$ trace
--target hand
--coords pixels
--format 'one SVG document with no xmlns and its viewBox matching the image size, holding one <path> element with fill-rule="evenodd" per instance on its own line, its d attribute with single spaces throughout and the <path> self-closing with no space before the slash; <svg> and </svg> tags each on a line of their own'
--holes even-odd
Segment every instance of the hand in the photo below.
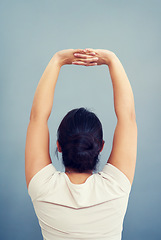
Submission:
<svg viewBox="0 0 161 240">
<path fill-rule="evenodd" d="M 95 57 L 95 53 L 91 51 L 90 52 L 86 52 L 86 50 L 80 49 L 65 49 L 67 50 L 62 50 L 58 52 L 54 55 L 54 57 L 58 62 L 60 65 L 61 66 L 68 64 L 73 64 L 71 63 L 76 62 L 80 63 L 76 65 L 78 65 L 93 66 L 97 64 L 96 61 L 99 59 Z M 81 56 L 81 58 L 79 54 L 83 55 Z"/>
<path fill-rule="evenodd" d="M 95 65 L 101 65 L 106 64 L 104 65 L 109 65 L 112 59 L 115 55 L 114 53 L 108 50 L 102 49 L 94 49 L 88 48 L 84 50 L 84 53 L 79 53 L 78 52 L 77 57 L 79 60 L 74 61 L 73 64 L 80 65 L 90 66 L 89 64 L 85 64 L 85 56 L 88 56 L 88 54 L 91 55 L 89 54 L 95 53 L 95 57 L 99 58 L 98 59 L 96 62 L 97 64 Z"/>
</svg>

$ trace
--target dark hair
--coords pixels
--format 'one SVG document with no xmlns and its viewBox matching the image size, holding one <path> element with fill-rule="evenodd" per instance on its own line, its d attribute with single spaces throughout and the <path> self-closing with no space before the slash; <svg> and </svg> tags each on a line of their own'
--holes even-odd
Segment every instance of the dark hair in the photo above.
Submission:
<svg viewBox="0 0 161 240">
<path fill-rule="evenodd" d="M 77 172 L 86 172 L 90 170 L 96 170 L 96 166 L 99 161 L 98 156 L 103 146 L 104 141 L 103 140 L 103 136 L 102 125 L 100 121 L 96 115 L 92 112 L 84 108 L 78 108 L 72 110 L 68 112 L 61 122 L 57 131 L 57 139 L 61 148 L 62 154 L 62 158 L 64 166 L 74 170 Z M 58 149 L 56 149 L 56 153 L 58 153 Z"/>
</svg>

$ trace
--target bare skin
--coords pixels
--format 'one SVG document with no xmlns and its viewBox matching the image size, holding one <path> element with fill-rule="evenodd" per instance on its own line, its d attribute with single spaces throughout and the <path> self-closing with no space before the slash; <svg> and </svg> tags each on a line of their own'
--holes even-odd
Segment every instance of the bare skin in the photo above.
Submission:
<svg viewBox="0 0 161 240">
<path fill-rule="evenodd" d="M 63 65 L 74 64 L 72 65 L 93 66 L 104 65 L 108 66 L 113 87 L 114 106 L 117 119 L 117 123 L 114 134 L 112 150 L 107 162 L 113 165 L 126 175 L 132 185 L 135 170 L 137 147 L 137 129 L 133 94 L 131 86 L 123 67 L 117 56 L 111 51 L 103 49 L 67 49 L 58 52 L 53 56 L 46 68 L 40 80 L 36 90 L 30 116 L 30 120 L 27 131 L 25 154 L 25 167 L 26 183 L 28 188 L 29 183 L 33 176 L 43 168 L 52 162 L 51 160 L 49 148 L 50 144 L 48 124 L 48 120 L 52 110 L 55 88 L 59 73 L 60 70 Z M 66 173 L 74 183 L 79 184 L 84 182 L 93 173 Z"/>
<path fill-rule="evenodd" d="M 85 183 L 85 182 L 88 178 L 89 177 L 94 174 L 92 172 L 90 173 L 71 173 L 65 172 L 65 173 L 69 178 L 72 183 L 77 184 L 81 184 Z"/>
</svg>

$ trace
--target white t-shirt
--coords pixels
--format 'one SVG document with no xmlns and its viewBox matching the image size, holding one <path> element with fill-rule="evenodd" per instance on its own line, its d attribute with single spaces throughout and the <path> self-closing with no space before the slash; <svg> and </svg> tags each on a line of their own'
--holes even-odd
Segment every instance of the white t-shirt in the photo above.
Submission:
<svg viewBox="0 0 161 240">
<path fill-rule="evenodd" d="M 49 164 L 38 172 L 31 180 L 28 187 L 28 191 L 33 203 L 36 214 L 38 218 L 44 240 L 63 240 L 67 239 L 74 240 L 89 240 L 87 239 L 96 240 L 120 240 L 122 235 L 123 226 L 123 222 L 127 207 L 131 185 L 127 177 L 118 169 L 111 164 L 107 163 L 101 172 L 96 173 L 87 178 L 86 182 L 82 184 L 76 184 L 72 183 L 67 175 L 63 172 L 57 171 L 53 165 Z"/>
</svg>

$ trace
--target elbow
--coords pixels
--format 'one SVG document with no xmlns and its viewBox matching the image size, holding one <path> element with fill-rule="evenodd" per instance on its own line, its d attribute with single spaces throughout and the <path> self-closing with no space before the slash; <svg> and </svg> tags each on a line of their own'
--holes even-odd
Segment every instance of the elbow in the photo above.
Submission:
<svg viewBox="0 0 161 240">
<path fill-rule="evenodd" d="M 131 120 L 136 121 L 136 116 L 135 109 L 134 109 L 130 112 L 129 116 Z"/>
<path fill-rule="evenodd" d="M 30 117 L 30 121 L 37 121 L 41 120 L 44 121 L 48 121 L 49 116 L 46 114 L 39 112 L 38 112 L 31 110 Z"/>
<path fill-rule="evenodd" d="M 38 115 L 35 111 L 32 110 L 34 109 L 31 109 L 30 116 L 30 121 L 35 119 L 39 116 Z"/>
<path fill-rule="evenodd" d="M 135 122 L 136 122 L 136 116 L 135 109 L 129 110 L 125 109 L 127 110 L 122 110 L 116 114 L 118 120 L 125 120 L 123 121 L 128 120 Z"/>
</svg>

